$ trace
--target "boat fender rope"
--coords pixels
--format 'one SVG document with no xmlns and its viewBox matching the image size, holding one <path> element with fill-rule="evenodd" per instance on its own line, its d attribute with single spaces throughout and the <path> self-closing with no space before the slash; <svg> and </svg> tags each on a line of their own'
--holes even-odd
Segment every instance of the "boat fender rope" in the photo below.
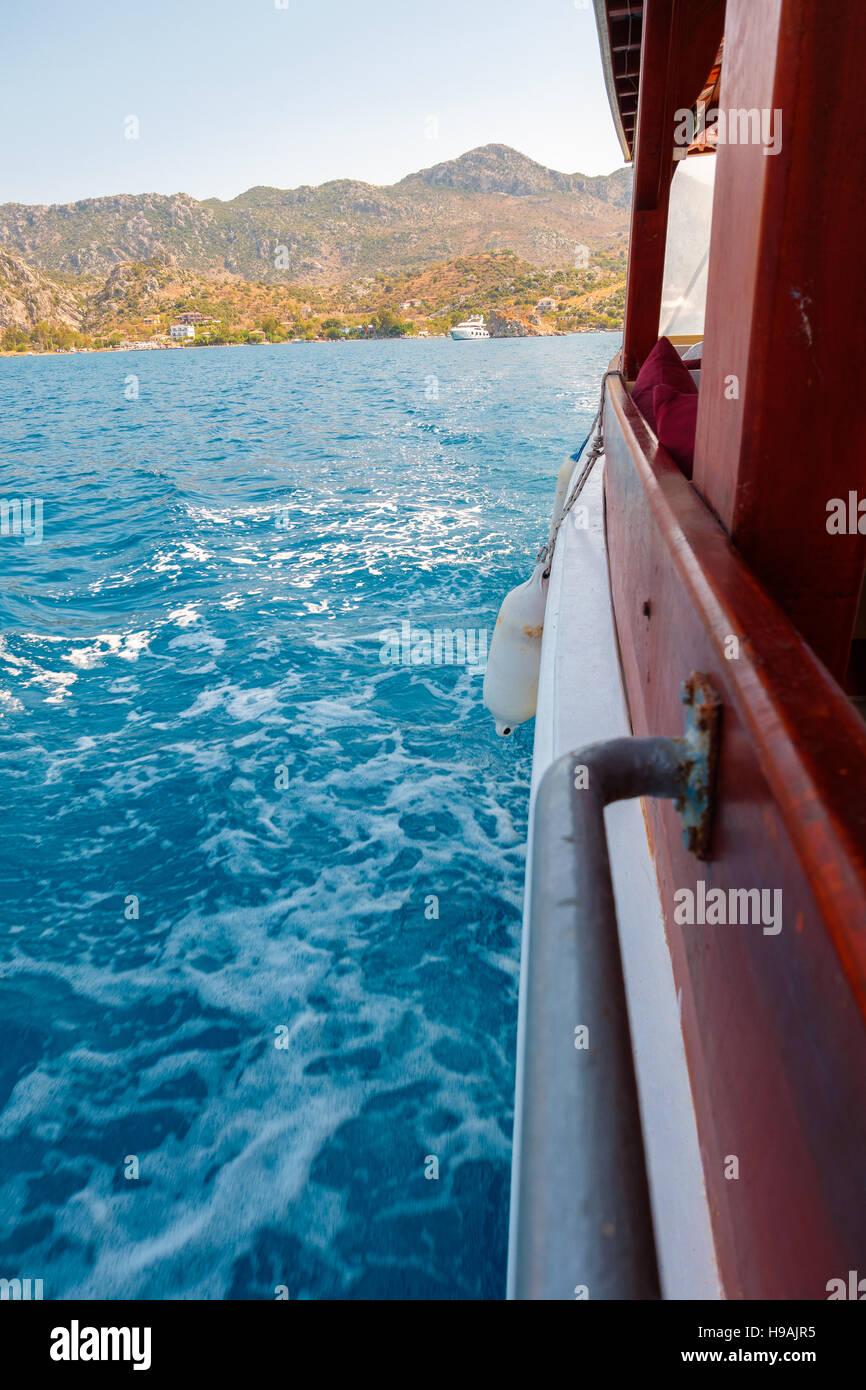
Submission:
<svg viewBox="0 0 866 1390">
<path fill-rule="evenodd" d="M 565 518 L 577 501 L 588 479 L 596 461 L 604 451 L 603 424 L 603 412 L 606 382 L 612 377 L 617 377 L 626 385 L 626 380 L 620 369 L 612 369 L 604 373 L 601 384 L 601 392 L 598 410 L 591 426 L 590 431 L 583 443 L 572 457 L 577 463 L 590 439 L 592 443 L 579 476 L 566 500 L 550 538 L 540 550 L 536 558 L 537 563 L 545 563 L 545 578 L 549 575 L 552 564 L 558 532 Z"/>
</svg>

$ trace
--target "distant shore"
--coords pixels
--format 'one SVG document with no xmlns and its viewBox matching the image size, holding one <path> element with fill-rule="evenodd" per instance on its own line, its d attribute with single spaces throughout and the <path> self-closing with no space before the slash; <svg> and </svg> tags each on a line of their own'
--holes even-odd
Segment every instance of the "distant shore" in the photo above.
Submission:
<svg viewBox="0 0 866 1390">
<path fill-rule="evenodd" d="M 218 348 L 277 348 L 302 345 L 332 346 L 336 343 L 359 342 L 423 342 L 450 341 L 450 334 L 429 335 L 423 338 L 418 335 L 409 334 L 400 336 L 338 339 L 317 338 L 313 339 L 292 339 L 274 342 L 262 341 L 236 343 L 154 344 L 147 343 L 87 348 L 53 349 L 43 350 L 30 349 L 22 351 L 0 349 L 0 358 L 52 357 L 78 355 L 118 354 L 144 351 L 151 352 L 188 352 L 196 349 L 207 350 Z M 600 333 L 621 334 L 621 328 L 602 328 L 588 327 L 551 334 L 531 334 L 520 338 L 509 336 L 495 337 L 491 335 L 489 341 L 512 341 L 549 340 L 555 337 L 582 336 L 588 333 Z"/>
</svg>

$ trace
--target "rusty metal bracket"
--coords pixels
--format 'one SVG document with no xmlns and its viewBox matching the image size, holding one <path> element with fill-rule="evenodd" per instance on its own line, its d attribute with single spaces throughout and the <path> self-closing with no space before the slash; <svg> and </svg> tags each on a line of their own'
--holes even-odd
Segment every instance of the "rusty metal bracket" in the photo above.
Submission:
<svg viewBox="0 0 866 1390">
<path fill-rule="evenodd" d="M 721 703 L 706 675 L 694 671 L 682 685 L 681 698 L 686 708 L 686 728 L 684 738 L 675 741 L 681 749 L 680 763 L 683 779 L 682 792 L 675 798 L 675 807 L 683 822 L 683 838 L 687 849 L 702 861 L 710 859 L 715 783 L 719 747 Z"/>
</svg>

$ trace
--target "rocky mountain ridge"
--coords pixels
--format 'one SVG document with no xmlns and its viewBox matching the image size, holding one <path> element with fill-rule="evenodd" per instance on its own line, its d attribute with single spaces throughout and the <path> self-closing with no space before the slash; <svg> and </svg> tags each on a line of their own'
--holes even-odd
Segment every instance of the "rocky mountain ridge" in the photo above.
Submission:
<svg viewBox="0 0 866 1390">
<path fill-rule="evenodd" d="M 621 246 L 626 240 L 631 182 L 630 168 L 595 178 L 552 171 L 504 145 L 493 144 L 410 175 L 388 188 L 345 179 L 297 189 L 253 188 L 231 200 L 197 200 L 186 194 L 124 194 L 53 206 L 0 205 L 0 245 L 46 275 L 105 276 L 122 262 L 159 262 L 206 274 L 228 273 L 257 281 L 314 285 L 349 283 L 384 270 L 402 271 L 471 254 L 507 249 L 545 269 L 571 262 L 578 244 L 593 248 Z"/>
<path fill-rule="evenodd" d="M 81 327 L 84 317 L 84 307 L 81 296 L 45 276 L 17 255 L 0 249 L 0 330 L 12 328 L 28 331 L 40 322 L 76 330 Z"/>
</svg>

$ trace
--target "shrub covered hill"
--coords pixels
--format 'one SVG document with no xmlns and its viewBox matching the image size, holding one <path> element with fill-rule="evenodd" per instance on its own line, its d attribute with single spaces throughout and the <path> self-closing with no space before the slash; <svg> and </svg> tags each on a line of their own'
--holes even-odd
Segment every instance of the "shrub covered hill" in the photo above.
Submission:
<svg viewBox="0 0 866 1390">
<path fill-rule="evenodd" d="M 97 198 L 60 206 L 0 206 L 0 331 L 49 345 L 52 332 L 88 339 L 157 337 L 183 309 L 217 320 L 196 330 L 224 340 L 259 329 L 269 336 L 341 336 L 346 328 L 439 333 L 469 312 L 491 313 L 517 333 L 617 326 L 621 318 L 631 170 L 593 178 L 549 170 L 506 146 L 490 145 L 417 173 L 385 189 L 346 180 L 290 190 L 254 188 L 227 202 L 150 194 Z"/>
</svg>

